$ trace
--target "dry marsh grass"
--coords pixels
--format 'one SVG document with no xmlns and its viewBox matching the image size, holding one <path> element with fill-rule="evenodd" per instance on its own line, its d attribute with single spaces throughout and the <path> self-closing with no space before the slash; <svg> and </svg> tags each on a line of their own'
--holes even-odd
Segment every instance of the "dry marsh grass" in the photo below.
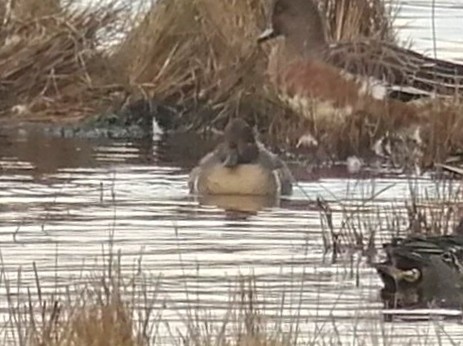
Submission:
<svg viewBox="0 0 463 346">
<path fill-rule="evenodd" d="M 203 106 L 213 109 L 213 118 L 244 112 L 242 104 L 257 104 L 266 95 L 263 89 L 266 55 L 257 47 L 256 38 L 259 32 L 264 26 L 264 11 L 261 0 L 239 0 L 229 1 L 195 0 L 191 1 L 183 0 L 168 1 L 162 0 L 153 4 L 139 24 L 129 34 L 114 56 L 115 63 L 127 78 L 129 83 L 134 92 L 134 97 L 154 97 L 161 100 L 174 102 L 198 110 Z M 188 119 L 193 123 L 198 122 L 204 124 L 214 120 L 201 115 Z"/>
<path fill-rule="evenodd" d="M 120 257 L 110 254 L 107 258 L 103 255 L 103 261 L 107 261 L 107 265 L 103 266 L 86 277 L 82 277 L 73 284 L 66 287 L 56 287 L 53 293 L 44 290 L 41 283 L 39 270 L 33 265 L 36 286 L 27 288 L 27 294 L 16 294 L 7 287 L 7 294 L 13 339 L 15 344 L 33 346 L 100 345 L 133 346 L 148 345 L 148 325 L 145 329 L 134 319 L 139 316 L 143 316 L 149 321 L 152 306 L 150 304 L 155 298 L 151 297 L 149 292 L 145 292 L 144 301 L 147 305 L 146 310 L 135 315 L 130 298 L 134 296 L 133 290 L 135 277 L 123 277 L 120 272 L 121 268 Z"/>
<path fill-rule="evenodd" d="M 289 334 L 280 333 L 265 322 L 260 309 L 262 304 L 259 300 L 254 279 L 250 277 L 244 277 L 236 282 L 235 290 L 230 291 L 229 306 L 223 317 L 216 321 L 208 312 L 204 312 L 191 302 L 185 315 L 180 317 L 181 325 L 170 326 L 162 314 L 166 308 L 164 298 L 158 297 L 163 278 L 147 275 L 138 265 L 128 271 L 123 267 L 120 252 L 117 256 L 111 252 L 102 256 L 103 265 L 98 265 L 92 273 L 83 275 L 72 284 L 56 287 L 51 294 L 42 287 L 41 274 L 34 263 L 35 287 L 17 287 L 18 291 L 12 290 L 7 283 L 6 292 L 10 321 L 8 326 L 0 333 L 6 343 L 29 346 L 140 346 L 162 344 L 169 340 L 169 344 L 187 345 L 260 346 L 282 346 L 295 344 L 293 337 Z M 162 324 L 167 335 L 158 334 Z M 186 297 L 193 294 L 185 286 Z M 139 257 L 138 264 L 142 263 Z"/>
<path fill-rule="evenodd" d="M 306 287 L 310 293 L 314 288 L 305 286 L 303 277 L 285 283 L 281 291 L 271 291 L 269 296 L 260 293 L 262 282 L 258 285 L 258 278 L 251 276 L 235 278 L 235 288 L 228 293 L 228 309 L 218 316 L 212 305 L 212 311 L 204 308 L 200 299 L 195 297 L 195 290 L 185 285 L 186 302 L 183 297 L 176 297 L 180 305 L 187 304 L 187 313 L 181 312 L 165 303 L 165 292 L 159 289 L 163 284 L 161 276 L 153 278 L 140 267 L 129 273 L 123 267 L 120 256 L 109 255 L 103 267 L 96 266 L 92 274 L 82 276 L 72 283 L 43 289 L 40 271 L 34 267 L 36 287 L 22 285 L 7 291 L 9 323 L 0 333 L 4 343 L 25 346 L 120 346 L 171 345 L 266 346 L 312 345 L 339 345 L 353 338 L 361 344 L 376 344 L 393 345 L 402 340 L 395 333 L 394 326 L 389 326 L 380 320 L 367 322 L 354 318 L 337 320 L 335 316 L 325 321 L 316 322 L 302 312 L 301 307 L 291 301 L 292 296 L 301 298 Z M 432 344 L 438 336 L 439 324 L 435 334 L 413 335 L 413 341 L 419 340 L 423 345 Z M 276 294 L 282 294 L 281 301 L 275 303 L 282 311 L 266 310 L 266 301 L 274 302 Z M 173 308 L 177 318 L 163 313 Z M 9 278 L 1 283 L 15 285 L 14 281 Z M 315 327 L 303 328 L 304 323 L 315 323 Z M 409 343 L 410 335 L 404 334 L 403 342 Z M 346 336 L 346 322 L 351 328 Z M 338 306 L 334 297 L 333 310 Z"/>
<path fill-rule="evenodd" d="M 373 38 L 390 41 L 395 41 L 395 32 L 393 28 L 393 5 L 387 8 L 381 0 L 364 1 L 348 0 L 341 1 L 331 0 L 318 0 L 325 12 L 328 37 L 333 41 L 346 40 L 354 40 L 360 38 Z"/>
<path fill-rule="evenodd" d="M 338 321 L 335 309 L 339 306 L 344 309 L 341 284 L 339 297 L 330 297 L 330 302 L 320 301 L 317 289 L 323 290 L 327 279 L 325 269 L 320 275 L 321 285 L 314 287 L 312 274 L 295 272 L 276 279 L 281 281 L 269 282 L 267 276 L 246 276 L 229 278 L 225 275 L 216 279 L 231 282 L 228 290 L 217 290 L 217 300 L 203 300 L 202 293 L 214 289 L 215 282 L 206 278 L 208 287 L 195 285 L 195 277 L 184 273 L 164 283 L 160 273 L 151 274 L 145 271 L 142 256 L 128 266 L 120 253 L 113 253 L 111 238 L 109 251 L 92 264 L 85 262 L 92 272 L 78 275 L 69 284 L 66 280 L 66 269 L 57 267 L 55 276 L 47 270 L 43 279 L 39 268 L 33 265 L 33 277 L 19 269 L 17 282 L 7 274 L 11 268 L 5 267 L 0 280 L 0 288 L 4 289 L 7 308 L 4 312 L 9 314 L 9 324 L 0 330 L 0 338 L 9 333 L 14 345 L 42 346 L 89 345 L 141 346 L 158 344 L 240 346 L 281 346 L 301 344 L 339 345 L 352 338 L 362 344 L 376 344 L 393 345 L 399 342 L 393 327 L 389 328 L 379 318 L 366 324 L 374 314 L 358 319 L 353 313 L 348 319 L 344 314 Z M 429 195 L 418 190 L 421 185 L 410 179 L 410 201 L 399 199 L 396 205 L 374 206 L 369 204 L 388 190 L 388 186 L 380 188 L 373 184 L 352 186 L 347 193 L 353 197 L 338 202 L 335 210 L 320 201 L 322 226 L 328 227 L 325 244 L 327 252 L 332 251 L 335 262 L 338 252 L 350 253 L 351 262 L 337 269 L 355 275 L 357 287 L 365 280 L 360 271 L 363 255 L 374 247 L 379 232 L 387 230 L 388 238 L 405 232 L 450 234 L 460 211 L 454 208 L 462 203 L 460 186 L 451 181 L 438 181 Z M 334 315 L 325 320 L 314 314 L 319 301 L 322 309 L 332 302 Z M 413 335 L 422 345 L 433 344 L 435 335 Z M 314 299 L 308 314 L 305 299 Z M 315 323 L 314 329 L 303 329 L 303 324 Z M 334 333 L 326 331 L 327 325 L 333 325 Z M 346 323 L 350 326 L 347 339 L 345 331 Z M 269 288 L 268 296 L 259 291 Z M 185 265 L 180 256 L 179 269 Z M 377 208 L 377 215 L 372 213 L 371 207 Z M 365 287 L 372 289 L 371 282 L 367 282 Z M 291 261 L 281 266 L 292 266 Z M 198 267 L 196 275 L 202 275 Z M 307 267 L 315 265 L 312 261 Z"/>
<path fill-rule="evenodd" d="M 268 62 L 269 47 L 258 46 L 255 39 L 266 26 L 269 16 L 270 2 L 259 0 L 214 1 L 210 0 L 176 1 L 159 1 L 152 5 L 141 21 L 130 33 L 114 57 L 115 63 L 127 78 L 135 97 L 154 97 L 179 103 L 198 111 L 186 121 L 191 124 L 210 125 L 230 116 L 243 116 L 258 124 L 263 133 L 270 131 L 270 139 L 276 143 L 289 142 L 296 137 L 302 121 L 277 96 L 273 86 L 269 84 L 266 74 Z M 372 6 L 368 1 L 352 2 L 343 2 L 345 7 L 340 7 L 336 2 L 324 0 L 320 3 L 330 20 L 329 30 L 331 37 L 342 38 L 351 37 L 360 32 L 363 36 L 390 37 L 391 26 L 384 24 L 388 21 L 383 5 L 376 1 Z M 214 111 L 210 112 L 200 112 L 202 107 Z M 358 33 L 353 27 L 358 26 Z M 345 22 L 352 26 L 346 27 Z"/>
<path fill-rule="evenodd" d="M 335 119 L 321 123 L 301 117 L 280 100 L 274 86 L 270 84 L 266 74 L 270 46 L 257 46 L 256 38 L 266 26 L 269 14 L 269 2 L 262 0 L 162 0 L 150 3 L 147 9 L 142 6 L 138 10 L 119 0 L 82 8 L 71 2 L 20 0 L 12 8 L 0 7 L 0 35 L 3 45 L 0 49 L 0 115 L 14 115 L 14 119 L 65 122 L 120 109 L 141 99 L 152 100 L 175 107 L 181 124 L 186 129 L 216 127 L 221 128 L 230 116 L 240 116 L 257 125 L 267 143 L 279 148 L 294 150 L 301 136 L 309 131 L 320 143 L 316 149 L 309 149 L 310 154 L 321 160 L 342 159 L 353 154 L 365 156 L 372 154 L 371 147 L 378 139 L 400 127 L 402 113 L 392 108 L 387 113 L 369 107 L 367 112 L 356 114 L 342 123 Z M 333 40 L 371 37 L 393 41 L 392 16 L 381 1 L 346 1 L 318 0 L 326 18 L 328 35 Z M 421 164 L 428 167 L 434 161 L 443 161 L 450 153 L 462 148 L 461 108 L 458 102 L 442 105 L 437 101 L 422 112 L 426 114 L 420 121 L 425 140 Z M 120 44 L 108 44 L 116 41 Z"/>
<path fill-rule="evenodd" d="M 402 196 L 395 201 L 386 205 L 373 207 L 372 203 L 378 203 L 377 200 L 395 186 L 393 183 L 383 186 L 377 186 L 374 181 L 367 185 L 353 183 L 348 186 L 349 194 L 359 196 L 355 198 L 337 201 L 336 207 L 321 199 L 317 200 L 318 209 L 320 210 L 322 234 L 325 251 L 333 256 L 331 260 L 335 263 L 340 253 L 359 252 L 366 256 L 367 261 L 371 262 L 381 244 L 390 241 L 391 237 L 414 235 L 447 235 L 461 232 L 461 222 L 463 218 L 463 196 L 460 183 L 445 176 L 439 176 L 432 186 L 422 187 L 419 178 L 409 178 L 407 196 Z"/>
<path fill-rule="evenodd" d="M 72 2 L 60 4 L 56 1 L 45 1 L 41 2 L 21 0 L 15 3 L 0 27 L 0 35 L 3 44 L 0 50 L 0 65 L 1 83 L 0 97 L 1 103 L 0 114 L 5 115 L 15 112 L 17 117 L 26 119 L 53 120 L 68 121 L 94 114 L 103 104 L 112 91 L 117 90 L 121 87 L 114 84 L 113 73 L 106 55 L 101 49 L 102 32 L 109 37 L 122 30 L 120 24 L 125 8 L 116 1 L 96 7 L 75 7 Z"/>
</svg>

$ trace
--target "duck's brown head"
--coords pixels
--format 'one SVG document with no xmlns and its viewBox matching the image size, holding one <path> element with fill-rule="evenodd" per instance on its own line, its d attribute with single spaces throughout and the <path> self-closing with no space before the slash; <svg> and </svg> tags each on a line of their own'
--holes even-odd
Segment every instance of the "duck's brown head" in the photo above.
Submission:
<svg viewBox="0 0 463 346">
<path fill-rule="evenodd" d="M 240 164 L 247 164 L 254 163 L 257 161 L 259 154 L 258 146 L 252 129 L 243 119 L 236 118 L 229 121 L 225 129 L 224 140 L 220 147 L 220 156 L 221 160 L 225 166 L 230 168 L 235 167 Z"/>
<path fill-rule="evenodd" d="M 317 7 L 312 0 L 275 0 L 272 8 L 270 12 L 270 18 L 268 27 L 257 39 L 259 44 L 275 37 L 282 36 L 286 38 L 286 42 L 301 54 L 307 55 L 315 50 L 326 46 L 326 40 L 323 22 Z"/>
</svg>

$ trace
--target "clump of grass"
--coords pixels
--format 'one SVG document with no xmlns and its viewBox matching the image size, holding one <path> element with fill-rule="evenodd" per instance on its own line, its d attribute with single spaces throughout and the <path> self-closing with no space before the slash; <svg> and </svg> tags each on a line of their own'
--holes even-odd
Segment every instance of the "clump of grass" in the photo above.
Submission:
<svg viewBox="0 0 463 346">
<path fill-rule="evenodd" d="M 0 82 L 2 86 L 0 94 L 0 114 L 18 113 L 22 118 L 33 119 L 66 121 L 96 113 L 103 105 L 107 106 L 111 93 L 120 90 L 121 86 L 115 84 L 114 73 L 102 48 L 102 35 L 110 39 L 117 32 L 123 30 L 120 24 L 126 9 L 115 1 L 95 7 L 77 7 L 71 2 L 61 4 L 57 1 L 23 1 L 16 2 L 0 27 L 0 35 L 3 44 L 0 50 Z"/>
<path fill-rule="evenodd" d="M 82 275 L 68 285 L 55 286 L 52 290 L 42 287 L 40 270 L 33 263 L 33 272 L 35 276 L 35 287 L 25 287 L 21 279 L 22 273 L 18 272 L 18 287 L 10 288 L 10 278 L 5 280 L 10 324 L 4 331 L 11 336 L 4 339 L 12 341 L 17 345 L 40 346 L 100 345 L 123 346 L 141 346 L 157 344 L 168 337 L 174 344 L 191 345 L 282 346 L 295 344 L 296 336 L 290 333 L 283 333 L 267 322 L 262 311 L 264 304 L 257 291 L 255 277 L 243 277 L 237 280 L 235 288 L 230 290 L 228 309 L 221 318 L 212 318 L 209 311 L 203 311 L 195 305 L 196 300 L 188 303 L 186 314 L 180 317 L 184 326 L 170 326 L 163 316 L 166 305 L 165 298 L 159 298 L 163 282 L 161 277 L 150 277 L 141 266 L 141 257 L 130 272 L 123 266 L 121 253 L 115 254 L 111 252 L 102 255 L 103 265 L 97 265 L 94 271 L 86 275 Z M 185 283 L 185 293 L 187 298 L 193 294 Z M 160 334 L 161 324 L 165 327 L 162 332 L 169 334 Z"/>
<path fill-rule="evenodd" d="M 213 1 L 209 0 L 175 0 L 155 2 L 115 53 L 114 59 L 119 71 L 128 78 L 128 83 L 134 91 L 132 97 L 150 97 L 183 105 L 197 112 L 187 120 L 191 124 L 210 125 L 230 116 L 239 115 L 259 124 L 263 133 L 270 132 L 273 140 L 280 143 L 294 138 L 300 129 L 301 120 L 283 103 L 278 99 L 274 86 L 269 84 L 266 74 L 268 62 L 268 47 L 257 46 L 256 38 L 267 25 L 272 3 L 260 0 Z M 347 19 L 353 25 L 357 25 L 364 36 L 385 36 L 390 27 L 382 24 L 380 28 L 378 18 L 383 15 L 382 23 L 388 20 L 383 5 L 376 1 L 371 7 L 368 1 L 360 1 L 343 10 L 349 19 L 354 8 L 359 14 L 355 21 Z M 336 2 L 325 1 L 326 11 L 332 20 L 339 23 L 346 20 L 341 14 L 342 10 L 332 10 Z M 337 28 L 329 26 L 332 35 Z M 203 111 L 204 107 L 212 111 L 208 113 Z M 376 16 L 374 20 L 367 15 Z"/>
<path fill-rule="evenodd" d="M 0 6 L 0 39 L 3 44 L 0 48 L 0 115 L 16 113 L 18 118 L 59 121 L 70 121 L 122 107 L 140 99 L 154 99 L 164 104 L 175 106 L 185 127 L 201 128 L 212 126 L 222 127 L 229 117 L 238 116 L 244 117 L 260 129 L 266 142 L 284 149 L 295 148 L 300 137 L 310 131 L 319 143 L 315 154 L 320 160 L 343 159 L 352 154 L 364 156 L 371 155 L 373 144 L 385 135 L 405 126 L 409 120 L 399 107 L 375 104 L 365 106 L 365 112 L 359 112 L 341 122 L 336 119 L 319 122 L 299 116 L 279 99 L 275 86 L 271 85 L 266 75 L 270 47 L 257 46 L 256 38 L 267 24 L 271 3 L 263 0 L 172 0 L 155 1 L 147 11 L 139 11 L 134 20 L 132 10 L 116 0 L 85 8 L 73 6 L 72 2 L 22 0 L 16 2 L 10 12 Z M 392 19 L 381 1 L 345 1 L 319 0 L 328 22 L 328 35 L 333 40 L 373 37 L 389 41 L 393 40 Z M 461 108 L 458 103 L 444 105 L 434 102 L 422 111 L 425 115 L 419 121 L 425 141 L 419 163 L 429 167 L 434 160 L 442 161 L 452 152 L 461 148 Z M 106 45 L 111 40 L 120 41 L 118 45 Z M 412 161 L 405 155 L 402 161 Z"/>
<path fill-rule="evenodd" d="M 424 140 L 425 148 L 423 158 L 423 165 L 429 167 L 435 162 L 443 162 L 451 155 L 461 152 L 463 145 L 463 105 L 458 98 L 448 100 L 436 101 L 430 102 L 424 109 L 426 117 L 422 127 L 423 131 L 422 136 Z"/>
<path fill-rule="evenodd" d="M 155 317 L 151 317 L 156 302 L 157 286 L 151 291 L 140 291 L 143 284 L 137 268 L 132 275 L 122 275 L 121 256 L 110 253 L 103 256 L 103 261 L 107 261 L 101 268 L 101 272 L 97 269 L 86 277 L 82 277 L 68 286 L 56 287 L 52 293 L 44 289 L 41 284 L 39 269 L 33 264 L 36 287 L 27 289 L 27 295 L 22 293 L 17 295 L 7 286 L 7 297 L 9 304 L 9 312 L 12 323 L 14 343 L 20 345 L 54 346 L 77 345 L 96 345 L 135 346 L 149 345 L 152 335 L 151 329 L 156 321 Z M 144 304 L 144 310 L 136 310 L 135 297 L 138 303 Z M 24 287 L 17 287 L 22 292 Z"/>
<path fill-rule="evenodd" d="M 198 105 L 208 104 L 213 110 L 213 117 L 221 118 L 221 116 L 240 113 L 242 109 L 242 104 L 248 101 L 258 104 L 264 93 L 262 88 L 266 63 L 266 55 L 257 47 L 256 38 L 265 25 L 263 1 L 259 0 L 220 1 L 206 0 L 176 0 L 172 1 L 162 0 L 154 3 L 137 26 L 133 29 L 114 55 L 114 61 L 123 75 L 128 76 L 128 84 L 138 91 L 138 96 L 153 97 L 159 100 L 173 102 L 194 108 Z M 196 115 L 196 122 L 205 123 L 211 120 L 205 113 Z"/>
</svg>

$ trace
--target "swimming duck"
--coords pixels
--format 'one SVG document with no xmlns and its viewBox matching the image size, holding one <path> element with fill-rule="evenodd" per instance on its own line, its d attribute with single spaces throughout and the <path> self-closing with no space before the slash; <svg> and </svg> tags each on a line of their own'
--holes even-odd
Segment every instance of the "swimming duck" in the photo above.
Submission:
<svg viewBox="0 0 463 346">
<path fill-rule="evenodd" d="M 243 119 L 233 118 L 226 126 L 222 142 L 211 152 L 201 159 L 198 166 L 193 169 L 190 175 L 189 182 L 190 192 L 194 193 L 216 195 L 291 195 L 293 178 L 286 164 L 274 154 L 267 150 L 255 137 L 252 129 Z"/>
</svg>

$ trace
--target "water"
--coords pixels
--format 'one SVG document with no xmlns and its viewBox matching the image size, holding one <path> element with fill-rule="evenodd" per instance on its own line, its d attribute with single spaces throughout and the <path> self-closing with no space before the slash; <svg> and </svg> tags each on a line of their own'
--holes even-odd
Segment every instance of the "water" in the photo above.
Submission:
<svg viewBox="0 0 463 346">
<path fill-rule="evenodd" d="M 462 62 L 463 58 L 463 38 L 459 30 L 463 16 L 463 3 L 459 0 L 437 0 L 433 1 L 429 0 L 399 0 L 391 2 L 395 5 L 397 5 L 398 11 L 395 27 L 399 29 L 398 34 L 401 41 L 412 43 L 412 48 L 417 51 L 424 54 L 442 59 L 453 60 L 457 62 Z"/>
<path fill-rule="evenodd" d="M 320 214 L 314 202 L 317 197 L 323 197 L 332 207 L 335 227 L 338 231 L 347 214 L 354 212 L 353 224 L 367 237 L 373 226 L 378 233 L 377 245 L 391 237 L 386 217 L 394 207 L 404 229 L 406 224 L 403 206 L 408 197 L 411 183 L 421 193 L 436 194 L 437 185 L 428 177 L 417 178 L 411 181 L 397 175 L 372 172 L 369 178 L 350 177 L 342 166 L 321 174 L 309 173 L 305 167 L 295 169 L 299 182 L 294 195 L 275 204 L 264 200 L 264 208 L 258 211 L 260 201 L 234 201 L 245 211 L 238 213 L 225 210 L 223 204 L 228 201 L 199 201 L 189 195 L 186 182 L 189 169 L 199 154 L 183 156 L 191 145 L 191 141 L 134 142 L 128 141 L 85 141 L 16 135 L 2 138 L 0 149 L 0 239 L 3 268 L 12 288 L 16 286 L 18 268 L 22 267 L 20 292 L 36 286 L 31 263 L 36 262 L 43 292 L 52 292 L 95 271 L 97 261 L 112 239 L 114 251 L 121 250 L 124 270 L 131 271 L 142 254 L 142 269 L 151 275 L 150 287 L 154 287 L 161 275 L 158 295 L 164 306 L 163 318 L 176 328 L 182 328 L 187 311 L 191 308 L 210 311 L 209 319 L 220 321 L 229 307 L 230 290 L 237 287 L 240 275 L 255 275 L 259 297 L 265 301 L 264 312 L 268 319 L 290 320 L 299 310 L 303 338 L 357 343 L 374 343 L 383 338 L 409 343 L 419 334 L 431 345 L 441 333 L 442 343 L 463 338 L 459 323 L 452 321 L 398 322 L 383 324 L 378 289 L 382 285 L 374 272 L 355 249 L 346 246 L 334 265 L 330 253 L 324 251 Z M 344 246 L 353 234 L 344 229 Z M 1 311 L 6 314 L 6 301 L 1 297 Z M 3 293 L 5 289 L 2 281 L 0 288 Z"/>
</svg>

